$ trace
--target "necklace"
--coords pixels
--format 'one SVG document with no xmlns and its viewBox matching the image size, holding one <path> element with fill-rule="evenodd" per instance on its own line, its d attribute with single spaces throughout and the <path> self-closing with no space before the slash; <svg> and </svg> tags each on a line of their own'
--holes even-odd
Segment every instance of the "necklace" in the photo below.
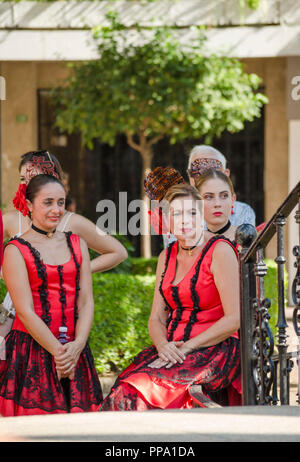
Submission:
<svg viewBox="0 0 300 462">
<path fill-rule="evenodd" d="M 230 220 L 228 220 L 227 224 L 223 227 L 220 229 L 216 231 L 212 231 L 207 228 L 208 231 L 214 234 L 223 234 L 225 232 L 230 228 L 231 224 Z"/>
<path fill-rule="evenodd" d="M 33 230 L 39 233 L 47 236 L 47 238 L 51 238 L 54 234 L 56 231 L 56 229 L 53 230 L 48 232 L 38 228 L 39 227 L 37 227 L 32 223 L 31 227 L 32 227 Z"/>
<path fill-rule="evenodd" d="M 202 238 L 203 234 L 203 232 L 200 237 L 194 246 L 186 248 L 185 248 L 181 246 L 180 246 L 182 250 L 187 251 L 188 251 L 189 256 L 192 256 L 192 252 L 194 248 L 195 249 L 199 243 Z"/>
</svg>

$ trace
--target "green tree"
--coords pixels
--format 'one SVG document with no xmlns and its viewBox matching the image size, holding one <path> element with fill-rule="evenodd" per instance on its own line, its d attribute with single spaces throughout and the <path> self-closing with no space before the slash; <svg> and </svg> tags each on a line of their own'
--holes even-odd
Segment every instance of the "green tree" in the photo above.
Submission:
<svg viewBox="0 0 300 462">
<path fill-rule="evenodd" d="M 206 41 L 203 29 L 191 28 L 189 42 L 182 44 L 176 36 L 176 31 L 164 28 L 147 30 L 127 29 L 121 25 L 115 15 L 111 14 L 109 27 L 97 27 L 94 38 L 98 48 L 99 60 L 71 64 L 72 72 L 59 93 L 59 107 L 56 122 L 62 131 L 82 133 L 82 144 L 92 148 L 94 139 L 113 145 L 117 134 L 125 134 L 129 145 L 140 153 L 143 163 L 143 171 L 141 181 L 141 193 L 144 200 L 143 179 L 152 166 L 153 145 L 164 137 L 168 137 L 171 143 L 190 138 L 201 138 L 205 136 L 207 142 L 214 136 L 219 136 L 226 129 L 234 133 L 242 129 L 245 121 L 250 121 L 259 116 L 262 105 L 266 102 L 266 97 L 257 91 L 260 81 L 257 75 L 246 73 L 241 63 L 236 59 L 210 54 L 205 49 Z M 150 238 L 142 235 L 142 255 L 148 258 L 151 254 Z M 148 222 L 145 211 L 144 223 Z"/>
</svg>

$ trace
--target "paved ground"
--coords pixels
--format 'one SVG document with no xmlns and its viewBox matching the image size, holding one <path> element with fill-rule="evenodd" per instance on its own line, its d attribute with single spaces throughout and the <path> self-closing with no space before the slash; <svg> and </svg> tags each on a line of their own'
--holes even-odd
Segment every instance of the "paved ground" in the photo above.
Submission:
<svg viewBox="0 0 300 462">
<path fill-rule="evenodd" d="M 4 418 L 0 419 L 0 441 L 49 442 L 81 442 L 104 442 L 108 443 L 117 442 L 135 443 L 140 442 L 166 442 L 170 443 L 191 442 L 254 442 L 289 441 L 300 442 L 300 407 L 293 406 L 275 407 L 253 407 L 213 409 L 197 409 L 186 411 L 111 412 L 64 415 L 38 416 Z M 107 443 L 108 449 L 112 445 Z"/>
</svg>

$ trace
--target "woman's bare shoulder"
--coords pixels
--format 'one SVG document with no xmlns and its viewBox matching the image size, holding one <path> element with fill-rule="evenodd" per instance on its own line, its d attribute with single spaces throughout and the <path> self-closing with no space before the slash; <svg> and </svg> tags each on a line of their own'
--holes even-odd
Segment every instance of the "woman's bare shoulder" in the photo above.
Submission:
<svg viewBox="0 0 300 462">
<path fill-rule="evenodd" d="M 210 267 L 211 273 L 218 273 L 227 274 L 227 276 L 231 275 L 233 271 L 237 271 L 238 267 L 238 257 L 236 252 L 232 245 L 229 242 L 220 240 L 216 244 L 213 250 L 212 258 L 212 262 Z"/>
<path fill-rule="evenodd" d="M 83 237 L 85 232 L 94 232 L 101 235 L 105 235 L 107 234 L 103 232 L 98 228 L 97 228 L 96 224 L 87 218 L 77 213 L 72 213 L 72 214 L 68 220 L 65 231 L 70 231 Z"/>
<path fill-rule="evenodd" d="M 19 263 L 19 260 L 24 258 L 21 252 L 21 251 L 14 241 L 10 241 L 5 247 L 4 255 L 3 260 L 4 265 L 5 263 L 8 259 L 12 259 L 11 261 L 13 262 L 16 267 Z"/>
<path fill-rule="evenodd" d="M 8 221 L 18 219 L 18 211 L 14 210 L 10 210 L 12 211 L 5 212 L 3 215 L 3 220 L 7 220 Z"/>
<path fill-rule="evenodd" d="M 162 269 L 163 269 L 165 264 L 167 251 L 167 247 L 160 252 L 160 253 L 158 257 L 157 269 L 161 270 Z"/>
<path fill-rule="evenodd" d="M 16 211 L 9 211 L 4 214 L 2 218 L 3 222 L 3 229 L 4 239 L 10 238 L 14 236 L 18 231 L 19 223 L 18 212 Z"/>
<path fill-rule="evenodd" d="M 231 256 L 235 255 L 236 257 L 236 251 L 234 250 L 234 246 L 230 242 L 223 240 L 221 240 L 216 242 L 213 252 L 213 255 L 218 258 L 222 258 L 227 256 Z"/>
</svg>

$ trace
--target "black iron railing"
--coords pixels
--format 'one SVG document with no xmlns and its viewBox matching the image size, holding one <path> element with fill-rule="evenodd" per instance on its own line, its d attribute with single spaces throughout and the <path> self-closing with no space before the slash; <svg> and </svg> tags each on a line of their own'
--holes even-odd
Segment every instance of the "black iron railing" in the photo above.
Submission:
<svg viewBox="0 0 300 462">
<path fill-rule="evenodd" d="M 295 354 L 288 352 L 287 335 L 287 326 L 285 304 L 284 281 L 284 266 L 286 262 L 284 251 L 284 228 L 288 217 L 298 203 L 298 208 L 295 217 L 299 230 L 299 240 L 293 249 L 295 260 L 296 274 L 292 286 L 292 297 L 294 305 L 293 318 L 293 323 L 296 334 L 300 339 L 300 182 L 299 182 L 258 236 L 255 228 L 250 225 L 241 225 L 236 231 L 236 239 L 241 247 L 240 258 L 241 314 L 241 327 L 240 331 L 243 397 L 243 405 L 253 405 L 278 404 L 285 405 L 289 404 L 289 380 Z M 274 341 L 272 332 L 269 326 L 269 310 L 271 303 L 264 291 L 264 278 L 267 273 L 267 267 L 264 260 L 264 250 L 275 234 L 277 239 L 277 255 L 275 259 L 277 266 L 277 281 L 278 301 L 276 354 L 274 354 Z"/>
</svg>

